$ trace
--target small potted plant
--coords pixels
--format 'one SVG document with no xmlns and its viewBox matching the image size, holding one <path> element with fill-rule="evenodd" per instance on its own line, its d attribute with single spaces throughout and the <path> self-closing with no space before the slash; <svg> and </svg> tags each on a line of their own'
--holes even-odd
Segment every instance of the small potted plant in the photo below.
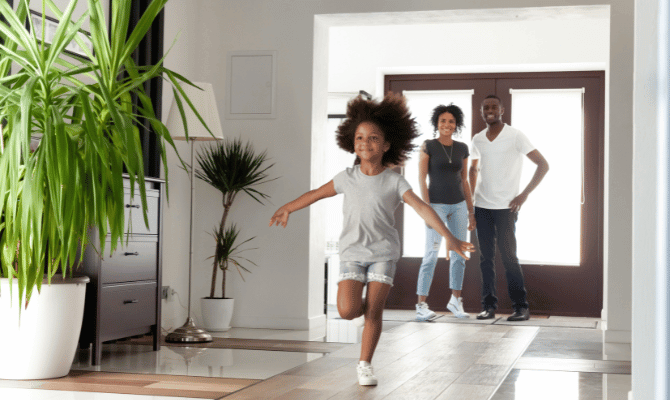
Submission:
<svg viewBox="0 0 670 400">
<path fill-rule="evenodd" d="M 101 252 L 114 250 L 124 236 L 124 200 L 123 171 L 127 173 L 133 190 L 137 181 L 147 224 L 143 161 L 138 129 L 134 124 L 140 117 L 151 124 L 160 141 L 174 145 L 166 127 L 155 117 L 151 101 L 144 91 L 144 82 L 165 75 L 172 84 L 180 105 L 183 100 L 193 109 L 192 103 L 184 94 L 179 82 L 191 83 L 161 65 L 137 66 L 131 57 L 167 0 L 153 0 L 132 32 L 128 32 L 131 0 L 112 0 L 110 30 L 105 20 L 101 1 L 89 0 L 87 10 L 74 22 L 71 18 L 78 1 L 71 0 L 63 12 L 48 0 L 38 1 L 44 17 L 47 6 L 60 22 L 52 36 L 45 40 L 45 20 L 42 16 L 41 27 L 28 18 L 29 1 L 20 0 L 16 12 L 5 0 L 0 2 L 0 42 L 5 43 L 0 48 L 0 176 L 0 241 L 2 284 L 0 295 L 0 319 L 4 322 L 0 331 L 0 379 L 41 379 L 58 377 L 68 374 L 76 348 L 83 316 L 85 283 L 75 280 L 76 293 L 62 294 L 56 299 L 43 297 L 65 289 L 64 280 L 77 269 L 79 252 L 88 245 L 94 245 Z M 64 56 L 64 49 L 74 40 L 88 57 Z M 80 28 L 85 21 L 89 22 L 91 49 L 80 38 Z M 87 232 L 92 228 L 99 230 L 100 242 L 89 243 Z M 40 136 L 39 146 L 30 146 L 33 136 Z M 140 106 L 133 107 L 132 95 L 139 99 Z M 165 146 L 160 145 L 160 156 L 165 160 Z"/>
<path fill-rule="evenodd" d="M 261 205 L 269 196 L 257 190 L 256 186 L 276 179 L 268 179 L 267 171 L 273 164 L 267 165 L 267 155 L 265 151 L 257 154 L 250 143 L 243 144 L 240 138 L 222 141 L 199 152 L 197 158 L 200 169 L 196 171 L 196 176 L 221 192 L 224 211 L 220 224 L 214 229 L 215 251 L 213 257 L 213 268 L 210 295 L 201 299 L 201 306 L 204 328 L 210 331 L 224 331 L 229 330 L 233 312 L 234 299 L 225 297 L 226 273 L 232 266 L 236 268 L 243 280 L 242 272 L 250 272 L 242 263 L 255 264 L 240 254 L 253 249 L 249 248 L 242 249 L 240 247 L 254 238 L 241 241 L 239 228 L 233 224 L 226 228 L 226 220 L 235 199 L 240 192 L 244 192 Z M 221 297 L 216 297 L 217 275 L 221 269 Z"/>
</svg>

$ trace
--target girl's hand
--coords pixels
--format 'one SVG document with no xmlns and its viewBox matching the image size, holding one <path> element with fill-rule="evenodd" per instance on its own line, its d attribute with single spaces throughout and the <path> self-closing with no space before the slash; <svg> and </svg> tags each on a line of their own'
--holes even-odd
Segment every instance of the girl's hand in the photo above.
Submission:
<svg viewBox="0 0 670 400">
<path fill-rule="evenodd" d="M 474 213 L 469 213 L 469 218 L 468 229 L 469 231 L 473 231 L 476 227 L 476 221 Z"/>
<path fill-rule="evenodd" d="M 474 244 L 467 242 L 461 241 L 455 238 L 454 239 L 446 241 L 447 250 L 447 254 L 446 259 L 449 260 L 450 256 L 449 255 L 450 251 L 454 251 L 461 256 L 466 260 L 469 260 L 469 257 L 464 252 L 473 252 L 475 249 Z"/>
<path fill-rule="evenodd" d="M 269 225 L 270 227 L 276 224 L 277 226 L 280 225 L 285 228 L 287 225 L 290 212 L 287 210 L 285 206 L 282 206 L 281 208 L 277 210 L 271 218 Z"/>
</svg>

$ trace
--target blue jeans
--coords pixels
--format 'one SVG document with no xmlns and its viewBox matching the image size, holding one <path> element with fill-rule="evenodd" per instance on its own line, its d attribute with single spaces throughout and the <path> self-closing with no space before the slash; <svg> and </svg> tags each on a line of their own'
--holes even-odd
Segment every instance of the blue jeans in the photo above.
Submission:
<svg viewBox="0 0 670 400">
<path fill-rule="evenodd" d="M 442 238 L 435 230 L 426 225 L 426 238 L 425 253 L 420 268 L 417 285 L 417 295 L 422 296 L 428 296 L 429 290 L 432 282 Z M 431 203 L 431 206 L 446 225 L 453 235 L 460 240 L 466 240 L 468 220 L 467 202 L 463 201 L 455 204 L 443 204 Z M 454 290 L 462 290 L 465 265 L 465 259 L 451 250 L 450 255 L 450 288 Z"/>
<path fill-rule="evenodd" d="M 517 256 L 517 246 L 515 232 L 515 224 L 518 218 L 518 213 L 511 212 L 510 209 L 488 209 L 475 207 L 475 215 L 477 226 L 477 234 L 481 256 L 480 265 L 482 280 L 482 305 L 484 309 L 496 309 L 498 300 L 496 296 L 496 275 L 494 262 L 496 243 L 500 251 L 505 270 L 509 296 L 512 302 L 512 306 L 515 311 L 521 309 L 528 308 L 523 274 Z"/>
</svg>

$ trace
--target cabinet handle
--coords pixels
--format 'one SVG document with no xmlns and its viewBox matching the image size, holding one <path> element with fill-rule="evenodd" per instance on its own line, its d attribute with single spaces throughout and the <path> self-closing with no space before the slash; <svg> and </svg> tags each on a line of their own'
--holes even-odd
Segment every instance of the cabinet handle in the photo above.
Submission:
<svg viewBox="0 0 670 400">
<path fill-rule="evenodd" d="M 126 204 L 125 207 L 128 208 L 138 208 L 139 210 L 140 206 L 141 205 L 130 204 Z"/>
<path fill-rule="evenodd" d="M 139 252 L 126 252 L 125 251 L 124 256 L 138 256 L 139 254 Z"/>
<path fill-rule="evenodd" d="M 123 304 L 132 304 L 140 302 L 136 299 L 132 299 L 134 300 L 125 300 L 124 299 Z"/>
</svg>

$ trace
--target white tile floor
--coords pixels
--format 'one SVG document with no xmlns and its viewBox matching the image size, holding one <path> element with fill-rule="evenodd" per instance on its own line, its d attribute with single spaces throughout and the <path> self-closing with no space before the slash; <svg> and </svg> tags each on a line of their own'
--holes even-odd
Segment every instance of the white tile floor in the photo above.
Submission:
<svg viewBox="0 0 670 400">
<path fill-rule="evenodd" d="M 322 354 L 292 352 L 202 348 L 186 348 L 162 346 L 159 351 L 153 351 L 150 346 L 114 344 L 104 346 L 101 364 L 96 366 L 91 366 L 87 354 L 74 362 L 72 368 L 78 370 L 175 375 L 229 378 L 266 379 L 290 369 L 323 356 Z"/>
<path fill-rule="evenodd" d="M 105 346 L 101 364 L 97 366 L 90 366 L 88 352 L 78 352 L 72 369 L 114 372 L 161 374 L 234 378 L 265 379 L 323 356 L 323 354 L 270 351 L 223 349 L 203 349 L 170 347 L 164 346 L 157 352 L 152 351 L 150 346 L 116 344 Z M 220 337 L 279 340 L 320 341 L 354 343 L 359 339 L 362 328 L 354 326 L 348 321 L 337 319 L 329 319 L 326 328 L 309 331 L 239 328 L 233 328 L 226 332 L 214 332 L 213 336 Z M 40 390 L 32 389 L 10 389 L 0 388 L 0 399 L 16 400 L 181 400 L 186 398 L 172 397 Z M 390 322 L 389 327 L 396 326 Z"/>
</svg>

